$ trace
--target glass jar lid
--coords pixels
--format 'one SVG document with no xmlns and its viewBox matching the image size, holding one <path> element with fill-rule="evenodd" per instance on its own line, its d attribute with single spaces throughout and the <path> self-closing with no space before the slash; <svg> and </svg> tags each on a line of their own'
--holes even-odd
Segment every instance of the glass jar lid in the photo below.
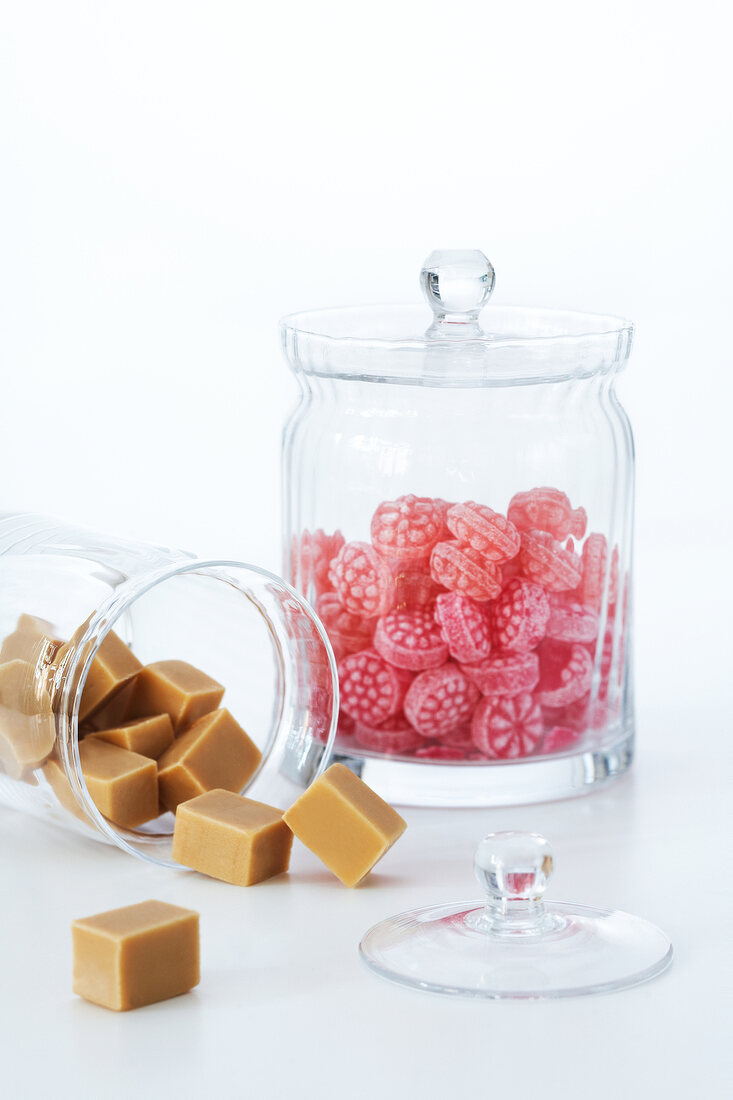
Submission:
<svg viewBox="0 0 733 1100">
<path fill-rule="evenodd" d="M 478 250 L 433 251 L 423 265 L 420 278 L 423 291 L 433 311 L 432 324 L 424 307 L 392 305 L 337 308 L 291 314 L 280 322 L 285 353 L 296 371 L 319 376 L 409 384 L 462 387 L 551 382 L 611 373 L 623 366 L 631 350 L 633 325 L 620 317 L 566 311 L 487 305 L 495 284 L 495 271 L 489 260 Z"/>
</svg>

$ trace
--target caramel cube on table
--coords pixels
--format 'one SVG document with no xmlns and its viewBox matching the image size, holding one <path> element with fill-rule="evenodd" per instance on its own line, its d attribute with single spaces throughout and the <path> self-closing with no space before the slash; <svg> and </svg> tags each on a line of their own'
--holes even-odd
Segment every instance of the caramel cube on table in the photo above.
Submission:
<svg viewBox="0 0 733 1100">
<path fill-rule="evenodd" d="M 261 752 L 225 707 L 200 717 L 190 728 L 180 735 L 158 760 L 158 777 L 161 802 L 173 812 L 179 804 L 213 789 L 222 789 L 234 792 L 242 791 L 261 761 Z"/>
<path fill-rule="evenodd" d="M 142 670 L 143 666 L 130 650 L 114 632 L 110 631 L 104 639 L 90 667 L 84 687 L 79 712 L 79 721 L 83 722 L 107 703 Z"/>
<path fill-rule="evenodd" d="M 168 713 L 147 718 L 135 719 L 111 728 L 97 731 L 88 735 L 89 739 L 96 739 L 113 744 L 152 759 L 157 759 L 172 743 L 174 739 L 173 727 Z"/>
<path fill-rule="evenodd" d="M 0 665 L 0 768 L 13 779 L 28 779 L 33 770 L 45 761 L 54 747 L 56 736 L 56 728 L 49 695 L 45 690 L 37 685 L 35 678 L 35 667 L 27 662 L 17 659 Z"/>
<path fill-rule="evenodd" d="M 155 900 L 139 903 L 72 922 L 73 964 L 73 992 L 87 1000 L 115 1011 L 130 1010 L 183 994 L 200 982 L 199 939 L 199 915 L 194 911 Z"/>
<path fill-rule="evenodd" d="M 179 805 L 175 822 L 172 856 L 179 863 L 217 879 L 236 885 L 249 886 L 288 870 L 293 834 L 285 824 L 280 810 L 224 790 L 214 790 Z"/>
<path fill-rule="evenodd" d="M 170 715 L 176 733 L 194 722 L 200 717 L 218 708 L 224 694 L 224 687 L 212 678 L 186 662 L 178 660 L 165 660 L 145 666 L 136 678 L 135 687 L 127 717 L 144 717 L 165 713 Z"/>
<path fill-rule="evenodd" d="M 99 740 L 95 737 L 88 737 L 78 745 L 82 771 L 88 791 L 98 810 L 113 823 L 128 828 L 134 828 L 159 816 L 157 769 L 155 761 L 141 755 Z"/>
<path fill-rule="evenodd" d="M 334 764 L 312 783 L 284 815 L 284 820 L 296 836 L 348 887 L 355 886 L 368 874 L 406 829 L 406 823 L 398 813 L 344 765 Z"/>
</svg>

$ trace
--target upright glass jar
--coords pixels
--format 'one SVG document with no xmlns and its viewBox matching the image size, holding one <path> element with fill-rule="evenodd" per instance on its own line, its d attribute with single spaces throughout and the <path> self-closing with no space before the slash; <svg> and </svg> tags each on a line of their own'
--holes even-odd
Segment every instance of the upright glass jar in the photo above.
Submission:
<svg viewBox="0 0 733 1100">
<path fill-rule="evenodd" d="M 141 858 L 173 867 L 170 855 L 174 818 L 165 808 L 137 828 L 127 828 L 102 815 L 91 796 L 80 757 L 81 739 L 130 717 L 126 685 L 108 703 L 115 715 L 103 723 L 105 708 L 87 721 L 81 709 L 93 662 L 112 631 L 143 665 L 161 661 L 184 661 L 226 688 L 221 706 L 226 707 L 261 752 L 260 764 L 245 786 L 247 796 L 285 809 L 326 765 L 336 724 L 338 687 L 332 649 L 312 608 L 281 579 L 259 568 L 237 561 L 204 561 L 185 552 L 123 541 L 33 514 L 0 515 L 0 802 L 112 843 Z M 220 786 L 235 789 L 225 773 L 230 758 L 217 768 Z"/>
<path fill-rule="evenodd" d="M 582 793 L 628 769 L 633 756 L 634 722 L 631 670 L 631 579 L 633 508 L 633 445 L 630 424 L 615 394 L 615 378 L 631 351 L 632 325 L 616 317 L 512 307 L 485 307 L 494 285 L 494 269 L 481 252 L 433 252 L 420 276 L 434 318 L 424 308 L 395 306 L 336 309 L 297 314 L 282 321 L 283 348 L 300 386 L 300 399 L 284 431 L 284 573 L 316 606 L 339 660 L 341 707 L 335 751 L 385 797 L 407 804 L 484 805 L 528 802 Z"/>
</svg>

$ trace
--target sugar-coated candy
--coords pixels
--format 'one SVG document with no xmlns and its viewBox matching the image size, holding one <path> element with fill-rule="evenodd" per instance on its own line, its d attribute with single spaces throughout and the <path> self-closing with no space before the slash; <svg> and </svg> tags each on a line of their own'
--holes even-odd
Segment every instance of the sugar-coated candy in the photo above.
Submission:
<svg viewBox="0 0 733 1100">
<path fill-rule="evenodd" d="M 541 708 L 530 693 L 526 692 L 516 695 L 508 696 L 486 697 L 478 705 L 472 718 L 472 736 L 474 744 L 484 755 L 492 759 L 515 759 L 529 755 L 536 749 L 542 737 L 543 727 Z"/>
<path fill-rule="evenodd" d="M 550 534 L 535 530 L 523 533 L 521 537 L 521 546 L 519 558 L 523 573 L 529 579 L 544 586 L 547 591 L 556 592 L 572 590 L 578 586 L 582 575 L 582 562 L 578 555 L 565 549 L 560 543 L 556 542 Z"/>
<path fill-rule="evenodd" d="M 370 544 L 362 542 L 351 542 L 345 544 L 331 563 L 329 578 L 344 608 L 351 613 L 372 617 L 383 615 L 390 609 L 393 597 L 392 574 L 387 564 Z"/>
<path fill-rule="evenodd" d="M 430 559 L 432 575 L 436 582 L 451 591 L 458 591 L 479 601 L 483 601 L 495 598 L 501 591 L 500 573 L 498 567 L 478 551 L 455 540 L 447 540 L 438 543 L 434 548 Z"/>
<path fill-rule="evenodd" d="M 478 690 L 456 665 L 448 663 L 438 668 L 419 673 L 410 686 L 404 701 L 404 709 L 406 717 L 423 737 L 436 738 L 465 724 L 475 708 L 479 695 Z"/>
<path fill-rule="evenodd" d="M 550 599 L 550 613 L 546 628 L 546 637 L 568 643 L 590 643 L 595 641 L 598 632 L 599 620 L 598 613 L 593 608 L 566 598 L 555 596 Z"/>
<path fill-rule="evenodd" d="M 390 665 L 372 648 L 347 656 L 339 665 L 339 679 L 341 707 L 352 718 L 369 726 L 376 727 L 401 709 L 407 688 L 412 678 L 411 674 Z"/>
<path fill-rule="evenodd" d="M 573 509 L 570 501 L 565 493 L 549 486 L 515 494 L 508 507 L 507 516 L 517 529 L 521 531 L 537 530 L 548 533 L 557 540 L 561 540 L 571 535 L 580 540 L 584 536 L 587 524 L 587 515 L 583 508 Z"/>
<path fill-rule="evenodd" d="M 503 651 L 526 651 L 535 648 L 545 635 L 545 629 L 550 613 L 550 605 L 544 589 L 541 585 L 520 578 L 516 578 L 509 581 L 502 590 L 501 594 L 490 606 L 491 625 L 494 644 Z"/>
<path fill-rule="evenodd" d="M 377 619 L 366 619 L 360 615 L 351 613 L 344 608 L 338 596 L 332 592 L 321 595 L 316 602 L 316 610 L 325 628 L 334 651 L 337 661 L 348 655 L 370 647 Z"/>
<path fill-rule="evenodd" d="M 554 753 L 564 751 L 574 746 L 578 741 L 582 735 L 582 730 L 574 729 L 565 726 L 555 725 L 544 736 L 542 744 L 542 753 Z"/>
<path fill-rule="evenodd" d="M 375 727 L 360 723 L 355 724 L 354 740 L 363 747 L 372 751 L 390 754 L 409 753 L 424 744 L 424 740 L 402 714 L 398 714 Z"/>
<path fill-rule="evenodd" d="M 537 684 L 539 677 L 539 660 L 535 652 L 520 652 L 514 653 L 504 653 L 493 655 L 481 662 L 461 666 L 463 672 L 478 688 L 483 695 L 489 696 L 510 695 L 531 692 Z"/>
<path fill-rule="evenodd" d="M 589 652 L 584 646 L 576 644 L 569 645 L 547 639 L 539 646 L 540 674 L 536 695 L 541 706 L 554 708 L 566 706 L 581 698 L 590 691 L 593 671 L 593 661 Z"/>
<path fill-rule="evenodd" d="M 606 581 L 607 561 L 607 541 L 605 535 L 595 532 L 588 535 L 582 550 L 582 576 L 577 592 L 579 600 L 583 603 L 598 610 L 601 608 Z M 608 604 L 612 606 L 616 604 L 618 597 L 619 565 L 618 547 L 614 547 L 612 554 L 608 580 L 609 586 Z"/>
<path fill-rule="evenodd" d="M 514 524 L 501 514 L 473 501 L 453 505 L 446 513 L 446 525 L 455 538 L 479 551 L 490 561 L 499 562 L 510 560 L 518 553 L 520 544 L 519 534 Z"/>
<path fill-rule="evenodd" d="M 371 537 L 374 546 L 384 558 L 397 560 L 404 564 L 428 559 L 431 551 L 444 530 L 444 502 L 409 494 L 392 501 L 384 501 L 377 507 L 371 522 Z"/>
<path fill-rule="evenodd" d="M 293 582 L 300 590 L 306 593 L 312 580 L 316 595 L 329 591 L 332 587 L 329 577 L 329 567 L 331 562 L 345 544 L 344 536 L 337 530 L 330 536 L 321 529 L 312 532 L 306 529 L 299 536 L 293 536 L 291 565 Z"/>
<path fill-rule="evenodd" d="M 416 607 L 408 609 L 392 611 L 378 620 L 373 642 L 374 647 L 385 660 L 400 668 L 416 671 L 437 667 L 443 664 L 448 656 L 448 648 L 441 635 L 441 631 L 431 609 Z"/>
<path fill-rule="evenodd" d="M 439 595 L 435 604 L 435 619 L 452 658 L 460 663 L 476 662 L 488 656 L 491 649 L 491 639 L 489 622 L 486 607 L 469 597 L 457 592 Z"/>
</svg>

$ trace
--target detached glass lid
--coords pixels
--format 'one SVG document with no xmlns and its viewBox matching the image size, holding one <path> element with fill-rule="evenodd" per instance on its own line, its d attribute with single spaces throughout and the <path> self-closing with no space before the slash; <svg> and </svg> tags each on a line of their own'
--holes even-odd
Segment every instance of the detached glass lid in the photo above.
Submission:
<svg viewBox="0 0 733 1100">
<path fill-rule="evenodd" d="M 431 252 L 420 272 L 421 287 L 433 312 L 432 320 L 424 305 L 388 305 L 328 309 L 291 314 L 280 323 L 286 356 L 306 373 L 323 376 L 352 377 L 401 383 L 463 386 L 562 380 L 608 372 L 619 367 L 629 355 L 633 326 L 629 321 L 613 316 L 488 304 L 495 285 L 495 270 L 485 255 L 479 250 L 451 250 Z"/>
<path fill-rule="evenodd" d="M 543 893 L 553 869 L 553 852 L 546 839 L 534 833 L 504 832 L 487 835 L 478 846 L 475 859 L 476 877 L 487 895 L 483 901 L 434 906 L 406 912 L 378 923 L 364 936 L 359 949 L 366 963 L 382 977 L 426 991 L 480 998 L 552 998 L 616 991 L 644 982 L 663 972 L 672 962 L 672 947 L 665 933 L 647 921 L 626 913 L 558 902 L 544 902 Z"/>
</svg>

